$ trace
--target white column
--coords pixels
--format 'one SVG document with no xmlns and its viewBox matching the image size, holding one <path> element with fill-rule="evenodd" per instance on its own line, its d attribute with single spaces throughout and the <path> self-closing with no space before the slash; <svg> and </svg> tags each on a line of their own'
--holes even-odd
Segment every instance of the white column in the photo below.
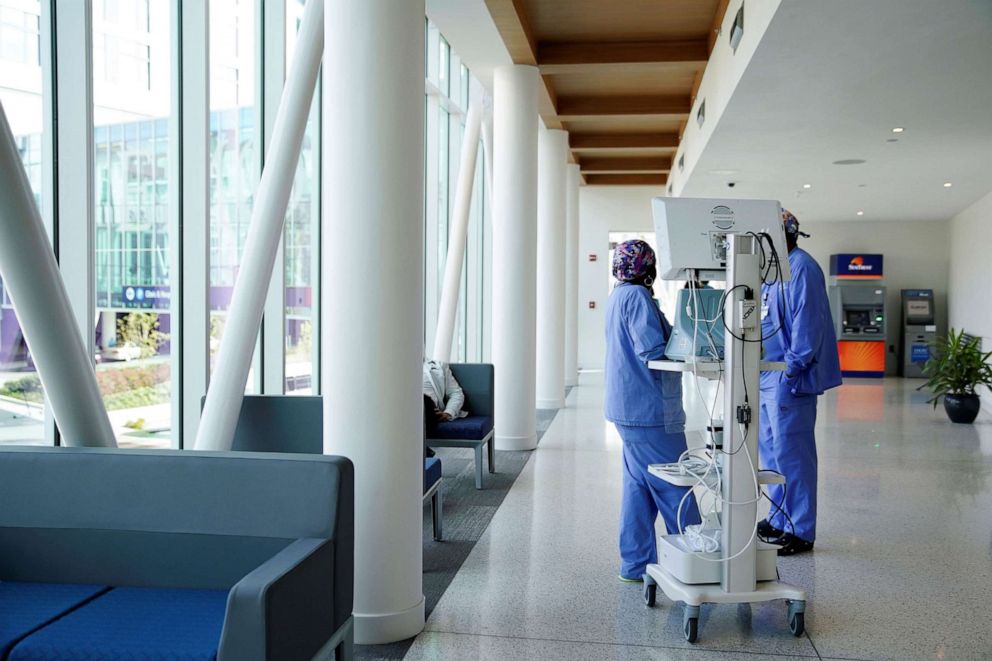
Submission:
<svg viewBox="0 0 992 661">
<path fill-rule="evenodd" d="M 434 348 L 432 356 L 436 361 L 449 362 L 462 279 L 462 269 L 465 259 L 465 249 L 475 177 L 482 113 L 481 103 L 476 102 L 471 105 L 468 111 L 462 144 L 454 203 L 454 211 L 450 228 L 443 283 Z"/>
<path fill-rule="evenodd" d="M 494 73 L 493 198 L 493 362 L 495 366 L 495 437 L 497 448 L 503 450 L 528 450 L 536 447 L 536 401 L 535 390 L 536 338 L 536 262 L 538 89 L 539 75 L 536 67 L 524 65 L 508 65 L 497 68 Z"/>
<path fill-rule="evenodd" d="M 565 386 L 575 386 L 578 382 L 578 286 L 579 204 L 580 165 L 568 163 L 566 167 L 566 230 L 565 253 L 565 333 L 564 337 L 565 359 L 564 382 Z"/>
<path fill-rule="evenodd" d="M 565 313 L 566 159 L 568 144 L 566 131 L 556 129 L 543 130 L 539 131 L 538 152 L 537 288 L 537 357 L 536 404 L 538 408 L 564 408 Z"/>
<path fill-rule="evenodd" d="M 386 643 L 412 637 L 423 629 L 425 613 L 422 579 L 423 406 L 422 402 L 424 209 L 424 0 L 327 0 L 323 92 L 323 288 L 322 369 L 325 453 L 347 456 L 355 465 L 355 639 L 362 644 Z"/>
<path fill-rule="evenodd" d="M 323 51 L 323 0 L 307 0 L 291 70 L 282 94 L 270 144 L 252 212 L 252 216 L 215 369 L 213 373 L 196 438 L 196 450 L 227 450 L 231 448 L 269 286 L 284 227 L 287 206 L 294 179 Z"/>
<path fill-rule="evenodd" d="M 12 301 L 64 443 L 69 446 L 115 446 L 116 442 L 95 377 L 92 354 L 76 329 L 77 321 L 64 283 L 3 109 L 0 104 L 0 199 L 0 276 Z M 93 326 L 86 329 L 91 347 Z M 85 211 L 80 217 L 91 217 Z"/>
</svg>

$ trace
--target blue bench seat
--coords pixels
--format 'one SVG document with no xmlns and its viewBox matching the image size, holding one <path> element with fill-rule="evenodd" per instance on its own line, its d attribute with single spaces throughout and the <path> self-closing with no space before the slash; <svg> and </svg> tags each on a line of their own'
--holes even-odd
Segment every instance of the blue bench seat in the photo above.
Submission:
<svg viewBox="0 0 992 661">
<path fill-rule="evenodd" d="M 6 660 L 10 651 L 19 641 L 105 592 L 109 589 L 104 586 L 2 581 L 0 585 L 0 659 Z"/>
<path fill-rule="evenodd" d="M 212 661 L 216 658 L 225 616 L 228 590 L 219 590 L 122 587 L 109 590 L 28 636 L 14 646 L 8 657 L 9 661 L 166 661 Z"/>
<path fill-rule="evenodd" d="M 431 434 L 431 440 L 484 440 L 494 428 L 493 418 L 488 416 L 476 416 L 470 415 L 466 417 L 447 421 L 439 422 Z"/>
</svg>

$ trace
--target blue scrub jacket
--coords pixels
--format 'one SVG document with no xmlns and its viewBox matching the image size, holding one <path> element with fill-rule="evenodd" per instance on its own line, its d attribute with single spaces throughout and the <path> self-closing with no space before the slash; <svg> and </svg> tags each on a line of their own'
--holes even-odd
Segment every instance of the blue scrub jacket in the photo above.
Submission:
<svg viewBox="0 0 992 661">
<path fill-rule="evenodd" d="M 669 432 L 684 431 L 685 417 L 682 400 L 682 382 L 680 373 L 651 370 L 647 365 L 648 361 L 662 359 L 672 329 L 646 287 L 621 282 L 615 287 L 608 301 L 606 312 L 605 398 L 605 418 L 615 424 L 630 427 L 662 427 Z"/>
<path fill-rule="evenodd" d="M 823 271 L 813 257 L 797 246 L 789 254 L 791 281 L 781 284 L 762 285 L 762 332 L 765 360 L 787 363 L 786 372 L 764 372 L 761 376 L 761 390 L 776 392 L 776 397 L 791 395 L 818 395 L 842 383 L 836 337 L 832 320 Z"/>
</svg>

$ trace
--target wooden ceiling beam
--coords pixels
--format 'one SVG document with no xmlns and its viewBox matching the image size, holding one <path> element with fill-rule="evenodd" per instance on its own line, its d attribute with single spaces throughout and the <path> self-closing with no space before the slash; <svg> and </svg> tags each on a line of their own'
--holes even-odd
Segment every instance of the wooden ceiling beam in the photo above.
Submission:
<svg viewBox="0 0 992 661">
<path fill-rule="evenodd" d="M 646 185 L 663 186 L 667 184 L 667 175 L 663 174 L 587 174 L 585 177 L 586 185 L 592 186 L 599 185 Z"/>
<path fill-rule="evenodd" d="M 711 53 L 720 34 L 724 18 L 728 8 L 729 0 L 720 0 L 716 10 L 708 39 L 708 54 Z"/>
<path fill-rule="evenodd" d="M 602 42 L 543 42 L 538 45 L 537 61 L 543 75 L 551 75 L 615 70 L 619 68 L 625 70 L 651 68 L 674 63 L 687 63 L 703 67 L 708 59 L 708 43 L 706 39 L 676 41 Z"/>
<path fill-rule="evenodd" d="M 691 103 L 688 96 L 659 96 L 587 96 L 559 97 L 557 107 L 559 119 L 563 121 L 575 120 L 585 118 L 628 116 L 654 116 L 687 117 L 691 109 Z"/>
<path fill-rule="evenodd" d="M 582 172 L 598 172 L 602 173 L 615 172 L 646 172 L 665 173 L 671 170 L 671 157 L 624 157 L 606 158 L 600 157 L 598 158 L 580 158 L 580 167 Z"/>
<path fill-rule="evenodd" d="M 484 0 L 514 64 L 537 66 L 537 43 L 521 0 Z M 548 80 L 542 77 L 542 83 L 539 90 L 539 113 L 548 128 L 561 129 L 562 125 L 556 114 L 557 97 Z"/>
<path fill-rule="evenodd" d="M 569 139 L 571 149 L 576 150 L 589 151 L 611 149 L 670 149 L 678 147 L 678 136 L 673 133 L 642 133 L 640 134 L 571 134 Z"/>
</svg>

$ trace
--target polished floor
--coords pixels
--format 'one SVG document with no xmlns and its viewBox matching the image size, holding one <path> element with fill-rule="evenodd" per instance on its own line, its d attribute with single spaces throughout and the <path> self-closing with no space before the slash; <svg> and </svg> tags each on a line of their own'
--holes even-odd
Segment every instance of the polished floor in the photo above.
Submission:
<svg viewBox="0 0 992 661">
<path fill-rule="evenodd" d="M 779 560 L 781 577 L 810 591 L 806 636 L 795 638 L 788 631 L 783 603 L 703 607 L 698 644 L 688 645 L 681 634 L 682 606 L 660 597 L 656 609 L 644 607 L 640 585 L 619 583 L 616 546 L 620 477 L 620 440 L 602 417 L 602 375 L 585 372 L 489 525 L 438 604 L 406 659 L 611 659 L 624 660 L 801 658 L 844 659 L 992 659 L 992 417 L 984 414 L 974 426 L 951 425 L 940 409 L 933 411 L 912 380 L 855 381 L 822 397 L 817 427 L 820 467 L 820 514 L 816 549 L 812 554 Z"/>
</svg>

